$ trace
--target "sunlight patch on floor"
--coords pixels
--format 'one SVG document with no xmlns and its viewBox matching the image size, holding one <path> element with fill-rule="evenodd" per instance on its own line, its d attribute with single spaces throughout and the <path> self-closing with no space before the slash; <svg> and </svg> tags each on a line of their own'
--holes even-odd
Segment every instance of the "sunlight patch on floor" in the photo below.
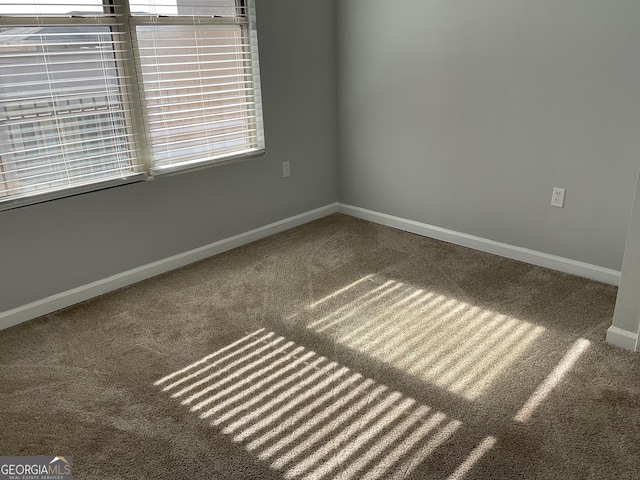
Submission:
<svg viewBox="0 0 640 480">
<path fill-rule="evenodd" d="M 488 436 L 472 451 L 464 462 L 460 464 L 458 468 L 449 476 L 447 480 L 460 480 L 465 477 L 475 464 L 496 444 L 497 440 L 494 436 Z"/>
<path fill-rule="evenodd" d="M 558 385 L 562 382 L 578 360 L 590 346 L 590 341 L 582 338 L 575 341 L 572 346 L 559 362 L 555 368 L 537 388 L 522 408 L 515 416 L 514 420 L 521 423 L 527 423 L 535 411 Z"/>
<path fill-rule="evenodd" d="M 485 393 L 495 379 L 522 357 L 546 329 L 540 326 L 503 314 L 471 305 L 453 298 L 427 291 L 395 280 L 371 281 L 374 277 L 369 275 L 309 305 L 303 315 L 308 329 L 327 336 L 333 341 L 348 348 L 364 353 L 373 358 L 472 401 Z"/>
<path fill-rule="evenodd" d="M 405 476 L 427 461 L 459 431 L 462 422 L 417 401 L 271 332 L 262 329 L 155 382 L 156 386 L 225 435 L 242 444 L 245 449 L 283 474 L 286 479 L 330 480 L 337 478 L 347 480 L 392 478 L 400 472 Z M 470 451 L 452 452 L 461 461 L 460 465 L 452 474 L 468 471 L 492 445 L 485 439 Z"/>
</svg>

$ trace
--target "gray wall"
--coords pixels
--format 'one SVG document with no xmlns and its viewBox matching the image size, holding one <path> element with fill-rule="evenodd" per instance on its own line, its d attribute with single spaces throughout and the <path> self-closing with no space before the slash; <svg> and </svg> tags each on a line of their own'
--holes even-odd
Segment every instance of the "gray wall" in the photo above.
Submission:
<svg viewBox="0 0 640 480">
<path fill-rule="evenodd" d="M 636 0 L 406 0 L 400 3 L 386 0 L 345 0 L 337 2 L 338 40 L 339 200 L 349 204 L 617 270 L 621 268 L 629 217 L 633 203 L 640 151 L 640 3 Z M 550 207 L 553 186 L 567 188 L 565 209 Z"/>
<path fill-rule="evenodd" d="M 0 213 L 0 312 L 240 233 L 337 201 L 335 53 L 335 3 L 324 0 L 257 0 L 257 7 L 267 155 L 250 160 L 111 189 Z M 282 161 L 291 161 L 291 177 L 283 180 L 281 166 Z"/>
</svg>

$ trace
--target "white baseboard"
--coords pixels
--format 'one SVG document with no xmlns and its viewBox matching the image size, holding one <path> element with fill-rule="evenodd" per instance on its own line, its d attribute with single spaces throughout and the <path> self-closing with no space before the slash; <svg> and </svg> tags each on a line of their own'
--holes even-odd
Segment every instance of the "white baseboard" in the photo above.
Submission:
<svg viewBox="0 0 640 480">
<path fill-rule="evenodd" d="M 0 330 L 19 324 L 32 319 L 132 284 L 189 264 L 298 226 L 329 215 L 338 211 L 338 204 L 334 203 L 260 227 L 256 229 L 228 238 L 121 273 L 27 304 L 5 312 L 0 312 Z"/>
<path fill-rule="evenodd" d="M 502 243 L 402 218 L 343 204 L 335 203 L 291 217 L 270 224 L 220 241 L 121 273 L 0 313 L 0 330 L 78 303 L 189 264 L 315 220 L 337 212 L 342 213 L 409 232 L 505 257 L 588 278 L 608 284 L 618 285 L 620 280 L 620 272 L 597 266 Z M 613 338 L 618 339 L 625 345 L 633 345 L 628 349 L 634 350 L 637 335 L 613 327 L 609 330 Z M 618 345 L 615 340 L 609 342 Z"/>
<path fill-rule="evenodd" d="M 626 331 L 617 327 L 611 326 L 608 330 L 606 336 L 606 341 L 611 344 L 618 347 L 628 350 L 635 351 L 638 349 L 638 334 L 633 332 Z"/>
<path fill-rule="evenodd" d="M 611 285 L 619 285 L 621 273 L 618 271 L 541 252 L 507 244 L 430 225 L 415 221 L 344 204 L 339 204 L 338 211 L 355 217 L 416 234 L 512 259 L 587 278 Z"/>
</svg>

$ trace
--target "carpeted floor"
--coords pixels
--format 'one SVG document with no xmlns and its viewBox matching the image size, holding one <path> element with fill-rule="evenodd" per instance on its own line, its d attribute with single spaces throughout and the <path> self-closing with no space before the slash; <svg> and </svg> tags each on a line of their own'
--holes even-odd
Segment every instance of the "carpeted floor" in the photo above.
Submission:
<svg viewBox="0 0 640 480">
<path fill-rule="evenodd" d="M 613 287 L 409 234 L 341 215 L 335 215 L 0 332 L 0 455 L 68 455 L 73 458 L 75 479 L 455 479 L 640 479 L 640 356 L 607 345 L 603 339 L 612 318 L 616 291 Z"/>
</svg>

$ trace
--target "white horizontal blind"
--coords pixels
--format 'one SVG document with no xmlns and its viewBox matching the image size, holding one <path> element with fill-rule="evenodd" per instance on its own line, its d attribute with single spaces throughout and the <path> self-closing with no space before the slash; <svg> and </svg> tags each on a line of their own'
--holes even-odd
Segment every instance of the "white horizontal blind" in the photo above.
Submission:
<svg viewBox="0 0 640 480">
<path fill-rule="evenodd" d="M 257 47 L 253 6 L 245 0 L 131 0 L 132 22 L 135 26 L 135 42 L 139 80 L 143 92 L 153 173 L 157 174 L 219 161 L 262 151 L 264 147 Z"/>
<path fill-rule="evenodd" d="M 64 189 L 72 189 L 94 183 L 126 178 L 139 174 L 144 168 L 136 152 L 130 117 L 132 107 L 125 93 L 131 81 L 121 66 L 127 55 L 126 33 L 118 26 L 124 19 L 112 5 L 103 5 L 101 0 L 89 0 L 45 3 L 33 0 L 0 0 L 0 151 L 0 201 Z"/>
</svg>

